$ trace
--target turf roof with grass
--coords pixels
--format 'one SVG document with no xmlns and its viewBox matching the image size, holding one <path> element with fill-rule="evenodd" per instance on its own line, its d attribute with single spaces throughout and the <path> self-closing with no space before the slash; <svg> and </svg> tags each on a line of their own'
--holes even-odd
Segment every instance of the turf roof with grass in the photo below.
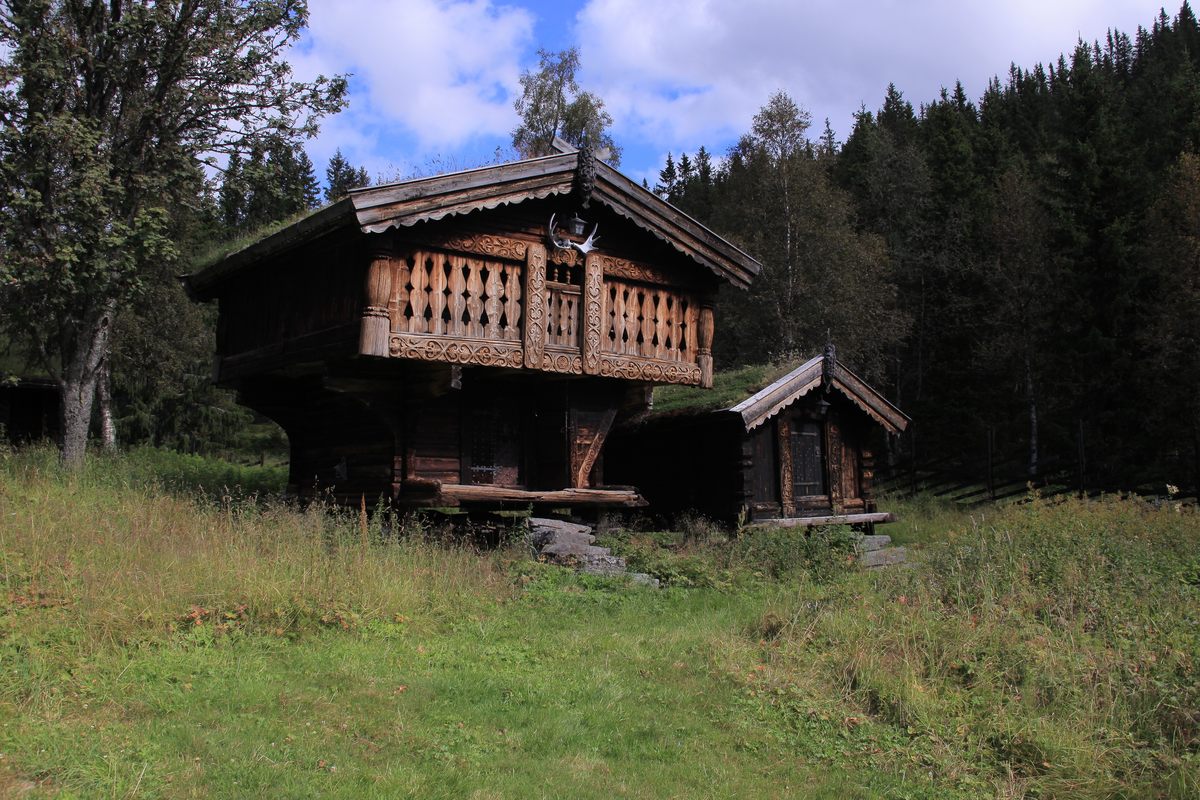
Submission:
<svg viewBox="0 0 1200 800">
<path fill-rule="evenodd" d="M 745 366 L 737 370 L 714 374 L 712 389 L 676 385 L 655 387 L 654 402 L 652 416 L 701 413 L 729 408 L 750 397 L 786 375 L 804 362 Z"/>
</svg>

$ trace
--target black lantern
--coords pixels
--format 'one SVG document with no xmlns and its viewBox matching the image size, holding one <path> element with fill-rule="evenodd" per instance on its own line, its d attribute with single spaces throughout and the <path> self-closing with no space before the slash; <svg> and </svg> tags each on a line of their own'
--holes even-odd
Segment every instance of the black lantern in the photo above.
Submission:
<svg viewBox="0 0 1200 800">
<path fill-rule="evenodd" d="M 585 229 L 587 223 L 576 215 L 576 216 L 567 223 L 567 228 L 569 235 L 578 237 L 584 235 Z"/>
<path fill-rule="evenodd" d="M 824 396 L 819 396 L 815 405 L 816 407 L 816 412 L 818 416 L 823 417 L 826 415 L 831 404 L 826 400 Z"/>
</svg>

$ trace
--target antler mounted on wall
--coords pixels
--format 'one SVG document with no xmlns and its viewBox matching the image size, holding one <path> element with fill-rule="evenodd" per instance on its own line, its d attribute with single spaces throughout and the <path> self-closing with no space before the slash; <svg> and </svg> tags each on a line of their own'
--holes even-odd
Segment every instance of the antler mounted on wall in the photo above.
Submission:
<svg viewBox="0 0 1200 800">
<path fill-rule="evenodd" d="M 557 215 L 552 215 L 548 228 L 548 239 L 554 247 L 561 250 L 576 249 L 585 255 L 596 248 L 595 242 L 598 241 L 598 223 L 594 224 L 592 231 L 584 242 L 578 243 L 564 237 L 559 237 L 555 223 Z M 572 231 L 573 235 L 581 235 L 586 222 L 576 217 L 569 223 L 572 228 L 578 227 L 578 232 Z"/>
</svg>

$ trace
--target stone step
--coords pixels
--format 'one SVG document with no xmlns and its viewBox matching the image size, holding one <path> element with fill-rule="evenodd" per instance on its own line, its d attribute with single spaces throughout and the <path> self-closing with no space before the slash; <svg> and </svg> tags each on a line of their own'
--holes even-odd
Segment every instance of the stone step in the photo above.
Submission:
<svg viewBox="0 0 1200 800">
<path fill-rule="evenodd" d="M 891 537 L 887 535 L 871 535 L 862 537 L 856 544 L 857 551 L 861 553 L 865 552 L 878 550 L 891 545 Z"/>
<path fill-rule="evenodd" d="M 861 553 L 858 560 L 859 566 L 863 568 L 874 568 L 904 563 L 906 559 L 906 547 L 888 547 Z"/>
</svg>

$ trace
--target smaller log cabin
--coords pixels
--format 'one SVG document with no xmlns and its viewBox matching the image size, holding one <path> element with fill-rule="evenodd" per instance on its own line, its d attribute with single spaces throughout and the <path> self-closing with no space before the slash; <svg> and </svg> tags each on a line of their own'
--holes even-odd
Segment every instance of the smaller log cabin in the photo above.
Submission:
<svg viewBox="0 0 1200 800">
<path fill-rule="evenodd" d="M 593 507 L 642 505 L 634 487 L 609 485 L 602 471 L 602 447 L 615 420 L 644 406 L 654 384 L 712 385 L 713 298 L 723 284 L 746 289 L 761 267 L 755 260 L 584 150 L 361 190 L 187 277 L 184 285 L 194 300 L 219 302 L 214 383 L 237 390 L 239 402 L 273 419 L 287 432 L 291 448 L 290 491 L 303 495 L 328 492 L 343 503 L 384 499 L 400 507 Z"/>
<path fill-rule="evenodd" d="M 904 430 L 911 420 L 837 360 L 832 344 L 823 353 L 735 405 L 718 410 L 650 415 L 613 433 L 606 454 L 605 473 L 614 481 L 637 483 L 652 513 L 667 515 L 693 510 L 720 521 L 810 526 L 838 522 L 869 527 L 895 518 L 878 510 L 870 488 L 873 475 L 872 435 L 880 428 L 893 434 Z"/>
</svg>

